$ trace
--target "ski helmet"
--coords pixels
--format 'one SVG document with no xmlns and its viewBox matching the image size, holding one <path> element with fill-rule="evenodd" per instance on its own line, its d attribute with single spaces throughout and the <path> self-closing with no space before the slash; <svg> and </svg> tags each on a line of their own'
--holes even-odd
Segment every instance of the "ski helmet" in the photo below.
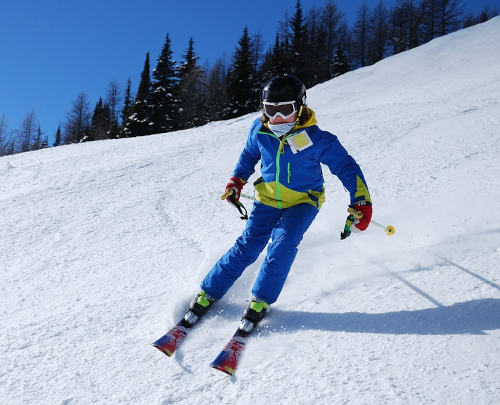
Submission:
<svg viewBox="0 0 500 405">
<path fill-rule="evenodd" d="M 295 111 L 299 110 L 301 106 L 307 106 L 306 97 L 306 89 L 303 83 L 296 76 L 289 74 L 283 74 L 275 77 L 266 82 L 262 91 L 261 100 L 262 106 L 266 111 L 266 105 L 277 105 L 280 103 L 293 102 Z"/>
</svg>

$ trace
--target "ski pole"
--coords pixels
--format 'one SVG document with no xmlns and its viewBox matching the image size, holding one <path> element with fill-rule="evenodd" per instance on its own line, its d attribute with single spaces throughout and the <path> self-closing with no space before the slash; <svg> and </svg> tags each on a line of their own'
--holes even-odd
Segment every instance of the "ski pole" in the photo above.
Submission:
<svg viewBox="0 0 500 405">
<path fill-rule="evenodd" d="M 351 233 L 351 225 L 353 224 L 355 219 L 360 219 L 363 217 L 363 213 L 354 209 L 353 207 L 348 207 L 347 212 L 350 214 L 346 220 L 346 224 L 345 225 L 344 230 L 341 234 L 341 239 L 347 238 Z M 395 234 L 395 230 L 394 226 L 390 225 L 384 225 L 372 219 L 371 223 L 378 227 L 383 228 L 387 236 L 392 236 Z"/>
<path fill-rule="evenodd" d="M 227 198 L 231 195 L 233 194 L 234 190 L 231 188 L 230 187 L 222 196 L 221 194 L 221 199 L 223 200 Z M 241 193 L 240 196 L 241 197 L 252 200 L 254 200 L 254 197 L 250 195 Z"/>
<path fill-rule="evenodd" d="M 371 220 L 371 223 L 381 228 L 386 232 L 387 236 L 393 236 L 395 232 L 395 230 L 394 226 L 390 225 L 384 225 L 374 220 Z M 352 214 L 356 219 L 360 219 L 363 217 L 363 213 L 360 211 L 358 211 L 351 207 L 347 208 L 348 213 Z"/>
<path fill-rule="evenodd" d="M 386 225 L 381 224 L 374 220 L 372 220 L 371 223 L 383 229 L 384 229 L 385 232 L 387 236 L 392 236 L 395 234 L 395 230 L 394 226 L 390 225 L 384 226 Z"/>
<path fill-rule="evenodd" d="M 225 193 L 221 195 L 221 199 L 223 200 L 227 199 L 237 208 L 241 215 L 243 215 L 239 218 L 243 220 L 248 220 L 248 216 L 247 211 L 243 204 L 235 198 L 234 194 L 234 190 L 230 187 L 229 189 L 225 191 Z"/>
</svg>

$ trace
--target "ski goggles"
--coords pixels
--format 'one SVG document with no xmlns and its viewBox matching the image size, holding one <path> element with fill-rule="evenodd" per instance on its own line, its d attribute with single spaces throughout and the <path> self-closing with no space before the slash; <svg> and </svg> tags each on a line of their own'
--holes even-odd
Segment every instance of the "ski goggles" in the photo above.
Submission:
<svg viewBox="0 0 500 405">
<path fill-rule="evenodd" d="M 270 119 L 274 119 L 279 115 L 284 119 L 288 119 L 295 113 L 298 111 L 297 106 L 297 101 L 290 101 L 280 102 L 276 103 L 263 101 L 263 110 L 266 116 Z"/>
</svg>

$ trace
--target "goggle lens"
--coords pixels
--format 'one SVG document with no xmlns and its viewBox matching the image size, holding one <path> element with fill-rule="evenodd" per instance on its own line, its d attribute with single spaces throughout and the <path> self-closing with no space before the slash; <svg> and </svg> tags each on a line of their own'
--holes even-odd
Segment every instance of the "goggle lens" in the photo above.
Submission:
<svg viewBox="0 0 500 405">
<path fill-rule="evenodd" d="M 273 103 L 269 103 L 263 102 L 264 113 L 271 119 L 273 119 L 278 115 L 285 119 L 287 119 L 293 115 L 297 111 L 296 107 L 296 103 L 292 101 L 293 102 Z"/>
</svg>

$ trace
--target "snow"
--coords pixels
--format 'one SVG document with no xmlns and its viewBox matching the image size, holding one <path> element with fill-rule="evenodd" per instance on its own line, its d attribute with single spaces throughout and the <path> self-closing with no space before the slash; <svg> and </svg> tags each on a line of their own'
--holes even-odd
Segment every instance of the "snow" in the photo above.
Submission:
<svg viewBox="0 0 500 405">
<path fill-rule="evenodd" d="M 219 199 L 238 157 L 255 114 L 179 132 L 130 139 L 102 141 L 60 147 L 0 158 L 0 204 L 1 328 L 0 397 L 5 404 L 187 404 L 200 403 L 235 404 L 430 404 L 500 404 L 500 221 L 498 214 L 500 153 L 500 17 L 435 40 L 416 49 L 385 59 L 373 66 L 351 72 L 308 90 L 309 105 L 315 110 L 321 128 L 335 132 L 363 169 L 374 201 L 374 219 L 396 227 L 396 236 L 388 237 L 376 226 L 340 242 L 349 197 L 338 180 L 326 171 L 327 201 L 304 239 L 283 292 L 255 338 L 250 340 L 236 376 L 231 378 L 207 366 L 231 336 L 246 305 L 261 260 L 250 267 L 170 360 L 150 345 L 178 320 L 204 275 L 240 233 L 244 225 L 235 209 Z"/>
</svg>

